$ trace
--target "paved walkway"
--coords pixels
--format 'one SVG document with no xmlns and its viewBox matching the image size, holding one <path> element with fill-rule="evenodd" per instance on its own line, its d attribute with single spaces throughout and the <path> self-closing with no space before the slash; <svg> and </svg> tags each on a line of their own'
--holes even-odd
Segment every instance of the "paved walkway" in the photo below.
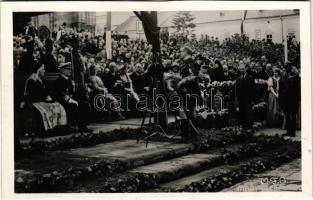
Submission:
<svg viewBox="0 0 313 200">
<path fill-rule="evenodd" d="M 254 177 L 246 181 L 237 184 L 229 188 L 223 190 L 223 192 L 264 192 L 287 191 L 292 191 L 297 192 L 301 191 L 301 159 L 297 159 L 279 167 L 274 170 L 266 171 L 266 172 L 254 175 Z"/>
<path fill-rule="evenodd" d="M 255 135 L 262 135 L 273 136 L 277 134 L 278 135 L 282 135 L 286 133 L 286 130 L 285 130 L 278 128 L 266 128 L 264 129 L 263 129 L 255 133 Z M 292 137 L 291 139 L 297 141 L 301 141 L 301 131 L 296 131 L 296 137 Z M 286 138 L 291 138 L 287 136 L 286 136 Z"/>
</svg>

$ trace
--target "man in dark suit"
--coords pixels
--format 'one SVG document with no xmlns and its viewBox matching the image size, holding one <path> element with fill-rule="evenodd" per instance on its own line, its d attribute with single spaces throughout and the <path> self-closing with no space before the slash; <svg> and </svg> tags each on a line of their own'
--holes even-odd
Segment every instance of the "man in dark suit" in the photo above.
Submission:
<svg viewBox="0 0 313 200">
<path fill-rule="evenodd" d="M 286 123 L 287 133 L 284 135 L 288 136 L 295 137 L 296 125 L 296 116 L 298 112 L 300 102 L 301 94 L 300 78 L 298 74 L 298 70 L 296 67 L 292 67 L 289 71 L 288 76 L 280 81 L 279 100 L 282 109 L 286 117 Z"/>
<path fill-rule="evenodd" d="M 223 74 L 221 80 L 224 81 L 228 81 L 233 80 L 233 78 L 231 74 L 230 74 L 228 70 L 228 66 L 226 65 L 224 65 L 223 68 Z"/>
<path fill-rule="evenodd" d="M 70 62 L 66 63 L 62 63 L 59 67 L 61 71 L 61 73 L 59 78 L 55 80 L 54 85 L 54 99 L 63 105 L 64 109 L 65 108 L 69 124 L 72 128 L 77 129 L 77 126 L 79 131 L 85 132 L 89 132 L 92 131 L 86 127 L 87 123 L 86 116 L 89 114 L 81 112 L 83 111 L 83 110 L 79 102 L 73 98 L 74 94 L 74 85 L 73 80 L 71 80 L 72 69 L 71 64 Z"/>
<path fill-rule="evenodd" d="M 130 78 L 132 81 L 134 91 L 139 95 L 142 94 L 150 94 L 151 88 L 151 84 L 150 77 L 147 76 L 144 72 L 144 67 L 139 63 L 138 62 L 135 66 L 135 70 L 130 76 Z"/>
<path fill-rule="evenodd" d="M 223 81 L 224 75 L 223 68 L 221 62 L 219 60 L 215 60 L 214 69 L 213 74 L 214 72 L 213 80 L 216 81 Z"/>
<path fill-rule="evenodd" d="M 248 74 L 246 65 L 242 62 L 238 67 L 239 73 L 240 71 L 240 76 L 237 78 L 235 88 L 235 96 L 237 104 L 238 118 L 239 122 L 245 130 L 251 130 L 252 128 L 252 103 L 254 99 L 254 90 L 255 86 L 253 77 Z"/>
</svg>

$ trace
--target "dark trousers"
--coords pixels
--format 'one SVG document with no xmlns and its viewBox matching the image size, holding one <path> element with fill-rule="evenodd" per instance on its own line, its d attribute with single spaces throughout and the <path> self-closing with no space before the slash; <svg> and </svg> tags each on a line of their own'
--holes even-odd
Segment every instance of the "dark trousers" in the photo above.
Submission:
<svg viewBox="0 0 313 200">
<path fill-rule="evenodd" d="M 75 126 L 76 125 L 79 127 L 83 127 L 87 125 L 87 119 L 86 119 L 89 115 L 88 109 L 83 105 L 76 106 L 78 105 L 71 103 L 64 103 L 61 105 L 63 105 L 66 111 L 67 116 L 68 124 L 71 125 Z"/>
<path fill-rule="evenodd" d="M 286 122 L 287 134 L 293 137 L 295 136 L 296 126 L 296 113 L 290 112 L 284 112 L 284 113 L 286 117 Z"/>
<path fill-rule="evenodd" d="M 239 106 L 238 120 L 240 125 L 242 125 L 243 129 L 252 129 L 252 106 L 251 102 L 239 102 Z"/>
</svg>

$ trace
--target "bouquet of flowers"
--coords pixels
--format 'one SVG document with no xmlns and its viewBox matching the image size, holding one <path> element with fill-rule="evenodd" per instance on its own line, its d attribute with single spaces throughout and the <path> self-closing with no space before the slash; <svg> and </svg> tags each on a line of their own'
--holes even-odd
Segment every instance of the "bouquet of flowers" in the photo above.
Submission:
<svg viewBox="0 0 313 200">
<path fill-rule="evenodd" d="M 268 105 L 267 102 L 260 102 L 260 103 L 253 105 L 252 109 L 255 111 L 259 110 L 263 110 L 267 108 Z"/>
</svg>

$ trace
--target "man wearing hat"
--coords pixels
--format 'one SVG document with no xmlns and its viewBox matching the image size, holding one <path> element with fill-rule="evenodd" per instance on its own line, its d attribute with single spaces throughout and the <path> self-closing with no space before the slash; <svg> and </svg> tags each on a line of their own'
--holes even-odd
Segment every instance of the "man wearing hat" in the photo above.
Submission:
<svg viewBox="0 0 313 200">
<path fill-rule="evenodd" d="M 54 85 L 54 97 L 56 101 L 57 101 L 63 105 L 66 111 L 69 125 L 73 127 L 71 128 L 77 129 L 78 126 L 79 131 L 88 132 L 92 131 L 86 127 L 87 123 L 86 116 L 89 114 L 81 112 L 83 111 L 83 110 L 79 102 L 73 98 L 74 92 L 74 84 L 73 80 L 71 80 L 72 71 L 72 67 L 70 62 L 66 62 L 68 63 L 61 63 L 59 67 L 61 73 L 58 79 L 55 80 Z"/>
</svg>

